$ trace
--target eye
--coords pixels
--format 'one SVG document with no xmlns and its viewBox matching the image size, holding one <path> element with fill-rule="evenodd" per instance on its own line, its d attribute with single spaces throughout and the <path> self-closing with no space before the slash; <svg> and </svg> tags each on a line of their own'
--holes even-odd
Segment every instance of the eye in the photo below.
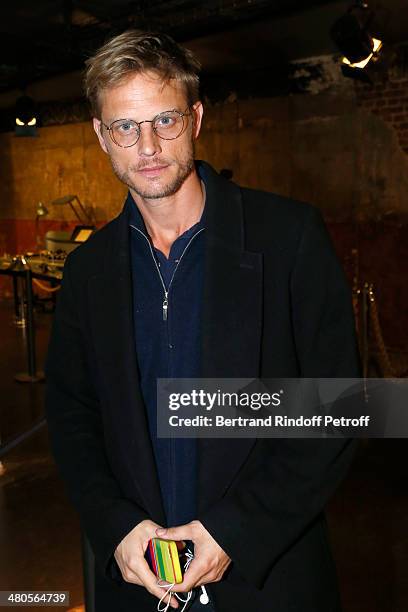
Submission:
<svg viewBox="0 0 408 612">
<path fill-rule="evenodd" d="M 173 115 L 167 114 L 169 115 L 164 115 L 157 118 L 154 124 L 158 127 L 165 128 L 174 126 L 177 120 L 177 117 Z"/>
<path fill-rule="evenodd" d="M 133 133 L 137 130 L 137 126 L 135 122 L 130 119 L 124 119 L 121 121 L 115 122 L 112 127 L 115 133 L 124 135 Z"/>
<path fill-rule="evenodd" d="M 130 121 L 122 121 L 115 125 L 115 130 L 117 130 L 123 134 L 128 133 L 136 129 L 136 124 L 132 121 L 128 120 Z"/>
</svg>

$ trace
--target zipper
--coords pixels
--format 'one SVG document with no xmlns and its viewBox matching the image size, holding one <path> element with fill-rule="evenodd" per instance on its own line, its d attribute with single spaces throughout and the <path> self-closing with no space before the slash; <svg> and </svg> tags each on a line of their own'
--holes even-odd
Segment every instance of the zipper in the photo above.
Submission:
<svg viewBox="0 0 408 612">
<path fill-rule="evenodd" d="M 165 296 L 164 298 L 162 307 L 163 311 L 163 320 L 166 321 L 167 321 L 168 300 L 168 292 L 165 292 Z"/>
<path fill-rule="evenodd" d="M 206 228 L 202 228 L 193 235 L 185 247 L 179 259 L 171 277 L 168 288 L 167 290 L 159 267 L 155 256 L 154 255 L 152 246 L 150 241 L 144 233 L 138 228 L 132 225 L 129 226 L 137 231 L 144 237 L 148 244 L 150 249 L 151 255 L 153 259 L 161 282 L 163 288 L 164 296 L 162 305 L 163 321 L 167 321 L 168 317 L 169 300 L 168 299 L 170 289 L 176 272 L 178 268 L 185 253 L 196 236 Z"/>
</svg>

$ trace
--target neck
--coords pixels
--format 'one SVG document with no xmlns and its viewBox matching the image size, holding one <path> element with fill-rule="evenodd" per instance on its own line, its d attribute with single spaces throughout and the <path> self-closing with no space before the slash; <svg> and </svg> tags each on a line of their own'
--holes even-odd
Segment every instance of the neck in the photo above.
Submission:
<svg viewBox="0 0 408 612">
<path fill-rule="evenodd" d="M 173 242 L 183 233 L 200 220 L 205 201 L 205 188 L 196 171 L 194 170 L 175 194 L 159 199 L 150 199 L 142 197 L 130 189 L 131 194 L 142 216 L 148 232 L 155 246 L 167 255 Z"/>
</svg>

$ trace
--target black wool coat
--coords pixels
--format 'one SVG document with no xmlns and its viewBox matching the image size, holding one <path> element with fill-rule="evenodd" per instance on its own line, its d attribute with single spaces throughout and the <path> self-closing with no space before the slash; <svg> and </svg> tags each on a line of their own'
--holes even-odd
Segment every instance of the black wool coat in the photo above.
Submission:
<svg viewBox="0 0 408 612">
<path fill-rule="evenodd" d="M 117 545 L 132 528 L 146 517 L 164 525 L 164 511 L 138 376 L 133 324 L 128 222 L 124 211 L 67 258 L 53 325 L 46 367 L 47 388 L 46 409 L 51 443 L 56 461 L 95 555 L 96 612 L 152 612 L 159 601 L 142 587 L 124 582 L 113 555 Z M 360 375 L 349 290 L 320 215 L 314 207 L 269 193 L 241 188 L 220 176 L 205 163 L 207 198 L 206 253 L 203 306 L 202 377 L 222 378 L 354 377 Z M 335 570 L 327 538 L 323 508 L 343 477 L 352 459 L 353 443 L 339 439 L 199 439 L 198 444 L 198 518 L 233 561 L 222 580 L 208 587 L 219 612 L 334 612 L 340 609 Z"/>
</svg>

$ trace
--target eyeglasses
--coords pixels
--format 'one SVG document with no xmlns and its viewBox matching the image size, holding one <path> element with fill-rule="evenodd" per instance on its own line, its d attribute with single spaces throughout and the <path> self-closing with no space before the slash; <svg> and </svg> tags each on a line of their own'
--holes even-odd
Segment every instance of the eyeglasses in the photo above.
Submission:
<svg viewBox="0 0 408 612">
<path fill-rule="evenodd" d="M 167 111 L 161 112 L 151 120 L 146 120 L 139 122 L 129 119 L 119 119 L 112 122 L 109 126 L 102 122 L 101 123 L 108 131 L 113 142 L 119 147 L 127 148 L 135 145 L 139 139 L 141 132 L 140 126 L 144 123 L 151 123 L 154 133 L 163 140 L 172 140 L 178 138 L 182 133 L 184 129 L 184 118 L 192 113 L 182 112 L 174 109 Z"/>
</svg>

